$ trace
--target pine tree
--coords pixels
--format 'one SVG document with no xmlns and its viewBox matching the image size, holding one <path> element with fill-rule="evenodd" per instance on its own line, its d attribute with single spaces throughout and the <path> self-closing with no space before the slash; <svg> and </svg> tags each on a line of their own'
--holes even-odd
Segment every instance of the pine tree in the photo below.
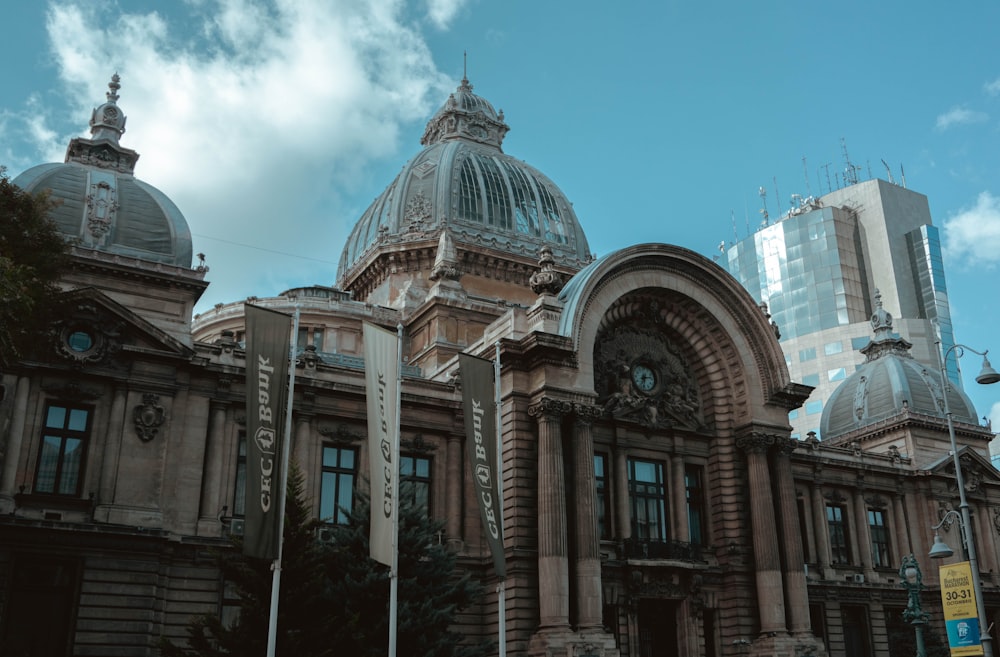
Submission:
<svg viewBox="0 0 1000 657">
<path fill-rule="evenodd" d="M 369 505 L 366 496 L 356 495 L 355 507 L 349 515 L 349 524 L 330 527 L 311 518 L 300 471 L 292 463 L 288 483 L 276 654 L 297 657 L 326 657 L 333 654 L 355 657 L 384 657 L 388 651 L 389 569 L 369 558 Z M 400 517 L 397 644 L 397 657 L 478 657 L 487 654 L 488 644 L 470 642 L 451 630 L 457 612 L 477 602 L 482 590 L 466 575 L 455 573 L 455 556 L 439 543 L 442 525 L 427 518 L 422 510 L 403 503 Z M 185 648 L 164 641 L 161 646 L 163 657 L 263 657 L 266 644 L 271 586 L 270 562 L 243 557 L 239 539 L 234 537 L 234 550 L 220 557 L 224 578 L 239 597 L 240 612 L 237 622 L 227 627 L 217 615 L 198 617 L 188 627 L 188 644 Z M 333 540 L 320 542 L 316 535 L 319 527 L 327 528 Z"/>
</svg>

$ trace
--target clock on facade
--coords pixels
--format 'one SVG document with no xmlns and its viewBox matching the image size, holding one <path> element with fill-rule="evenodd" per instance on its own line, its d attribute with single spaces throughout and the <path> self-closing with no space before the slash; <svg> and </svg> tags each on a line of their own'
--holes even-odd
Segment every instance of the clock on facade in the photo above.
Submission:
<svg viewBox="0 0 1000 657">
<path fill-rule="evenodd" d="M 644 393 L 651 393 L 657 385 L 657 378 L 655 373 L 649 366 L 642 364 L 634 364 L 631 369 L 632 381 L 637 390 Z"/>
</svg>

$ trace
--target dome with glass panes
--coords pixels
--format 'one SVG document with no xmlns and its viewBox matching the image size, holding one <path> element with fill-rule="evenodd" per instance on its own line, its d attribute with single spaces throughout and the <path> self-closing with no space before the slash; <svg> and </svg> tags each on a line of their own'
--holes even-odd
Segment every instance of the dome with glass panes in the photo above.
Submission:
<svg viewBox="0 0 1000 657">
<path fill-rule="evenodd" d="M 525 273 L 525 278 L 536 271 L 543 246 L 551 249 L 553 262 L 565 273 L 573 274 L 593 259 L 571 203 L 555 183 L 537 169 L 503 152 L 502 142 L 509 129 L 502 111 L 497 112 L 489 101 L 475 94 L 467 78 L 463 78 L 457 89 L 430 120 L 420 143 L 425 147 L 411 159 L 356 223 L 343 249 L 338 272 L 338 286 L 355 293 L 355 298 L 366 299 L 388 272 L 401 269 L 423 270 L 428 280 L 438 276 L 472 274 L 510 281 L 514 269 Z"/>
</svg>

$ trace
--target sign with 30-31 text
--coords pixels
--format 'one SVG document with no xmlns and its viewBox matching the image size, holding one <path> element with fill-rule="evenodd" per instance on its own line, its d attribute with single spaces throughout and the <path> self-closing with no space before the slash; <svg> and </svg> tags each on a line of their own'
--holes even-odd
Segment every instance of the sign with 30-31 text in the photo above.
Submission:
<svg viewBox="0 0 1000 657">
<path fill-rule="evenodd" d="M 961 657 L 980 656 L 984 654 L 980 638 L 979 616 L 973 584 L 973 575 L 969 561 L 965 561 L 940 567 L 940 580 L 942 601 L 947 632 L 952 657 Z"/>
</svg>

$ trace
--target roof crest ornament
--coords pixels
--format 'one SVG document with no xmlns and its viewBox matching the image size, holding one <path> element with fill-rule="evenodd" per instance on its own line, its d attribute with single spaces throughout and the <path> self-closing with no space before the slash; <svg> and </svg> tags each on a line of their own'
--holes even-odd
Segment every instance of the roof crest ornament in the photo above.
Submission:
<svg viewBox="0 0 1000 657">
<path fill-rule="evenodd" d="M 89 123 L 91 131 L 91 139 L 77 137 L 71 140 L 66 153 L 66 162 L 75 162 L 104 169 L 108 169 L 131 175 L 139 155 L 133 150 L 122 147 L 118 141 L 125 131 L 126 117 L 116 103 L 119 98 L 120 78 L 117 72 L 111 77 L 106 94 L 106 102 L 93 110 Z"/>
</svg>

